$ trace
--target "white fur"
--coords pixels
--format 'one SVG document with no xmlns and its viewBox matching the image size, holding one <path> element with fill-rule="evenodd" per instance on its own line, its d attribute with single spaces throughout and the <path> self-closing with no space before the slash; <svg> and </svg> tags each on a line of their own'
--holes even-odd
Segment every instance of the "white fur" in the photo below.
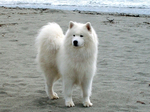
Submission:
<svg viewBox="0 0 150 112">
<path fill-rule="evenodd" d="M 53 87 L 53 83 L 57 80 L 62 76 L 63 82 L 63 88 L 66 106 L 70 107 L 74 106 L 74 104 L 72 98 L 72 89 L 74 84 L 80 85 L 83 93 L 83 105 L 87 107 L 92 106 L 92 103 L 90 102 L 90 98 L 92 87 L 92 83 L 94 75 L 96 71 L 97 53 L 98 47 L 97 49 L 98 41 L 97 36 L 94 30 L 89 22 L 85 24 L 78 23 L 74 22 L 70 22 L 69 27 L 64 37 L 62 30 L 58 24 L 54 23 L 50 23 L 42 28 L 39 34 L 36 39 L 36 44 L 38 51 L 37 57 L 37 61 L 39 65 L 45 76 L 46 86 L 46 90 L 48 95 L 51 99 L 55 99 L 59 98 L 57 94 L 54 92 Z M 78 45 L 75 45 L 73 41 L 78 41 Z"/>
</svg>

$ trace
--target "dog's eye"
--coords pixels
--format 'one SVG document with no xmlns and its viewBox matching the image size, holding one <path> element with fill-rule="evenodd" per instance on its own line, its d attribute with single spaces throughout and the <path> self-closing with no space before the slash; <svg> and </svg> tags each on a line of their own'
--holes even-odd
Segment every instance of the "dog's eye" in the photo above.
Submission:
<svg viewBox="0 0 150 112">
<path fill-rule="evenodd" d="M 74 37 L 76 36 L 74 35 L 73 35 Z"/>
<path fill-rule="evenodd" d="M 83 35 L 80 35 L 80 37 L 83 37 Z"/>
</svg>

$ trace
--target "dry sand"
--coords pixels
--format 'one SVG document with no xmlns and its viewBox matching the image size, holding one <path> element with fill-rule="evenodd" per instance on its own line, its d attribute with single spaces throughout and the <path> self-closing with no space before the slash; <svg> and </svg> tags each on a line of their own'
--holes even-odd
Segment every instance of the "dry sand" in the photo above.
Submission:
<svg viewBox="0 0 150 112">
<path fill-rule="evenodd" d="M 31 9 L 7 8 L 1 7 L 0 10 L 0 112 L 150 112 L 150 42 L 150 17 L 133 17 L 129 15 L 125 16 L 113 15 L 89 12 L 71 11 L 52 10 L 38 9 L 40 10 Z M 62 92 L 62 88 L 61 79 L 56 85 L 56 91 L 61 98 L 57 100 L 49 100 L 45 92 L 43 75 L 38 70 L 35 62 L 36 52 L 34 46 L 34 40 L 38 31 L 41 27 L 49 22 L 57 22 L 63 28 L 64 32 L 66 31 L 70 20 L 84 23 L 90 21 L 97 32 L 99 39 L 99 45 L 98 68 L 93 84 L 93 90 L 91 100 L 94 104 L 93 107 L 87 108 L 82 107 L 80 93 L 78 88 L 74 90 L 73 97 L 76 106 L 72 108 L 65 107 Z M 108 19 L 113 21 L 109 23 Z"/>
</svg>

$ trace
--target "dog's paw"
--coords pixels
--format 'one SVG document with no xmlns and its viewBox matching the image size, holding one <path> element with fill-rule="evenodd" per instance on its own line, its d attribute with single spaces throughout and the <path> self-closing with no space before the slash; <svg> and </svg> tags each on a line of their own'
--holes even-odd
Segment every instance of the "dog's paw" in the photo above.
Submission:
<svg viewBox="0 0 150 112">
<path fill-rule="evenodd" d="M 51 97 L 52 100 L 58 99 L 60 97 L 57 95 L 58 94 L 54 92 L 54 93 Z"/>
<path fill-rule="evenodd" d="M 75 105 L 73 101 L 66 101 L 65 104 L 67 107 L 74 107 Z"/>
<path fill-rule="evenodd" d="M 84 102 L 83 105 L 85 107 L 91 107 L 93 104 L 90 102 Z"/>
</svg>

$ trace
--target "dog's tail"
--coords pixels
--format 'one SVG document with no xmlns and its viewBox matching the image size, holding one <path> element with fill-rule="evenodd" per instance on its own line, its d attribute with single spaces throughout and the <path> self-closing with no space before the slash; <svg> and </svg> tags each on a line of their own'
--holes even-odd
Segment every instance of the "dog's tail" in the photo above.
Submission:
<svg viewBox="0 0 150 112">
<path fill-rule="evenodd" d="M 47 61 L 50 60 L 56 60 L 51 58 L 56 58 L 56 54 L 58 51 L 62 43 L 64 35 L 62 30 L 58 24 L 56 23 L 48 23 L 48 24 L 42 27 L 37 37 L 36 38 L 35 43 L 37 50 L 38 54 L 37 55 L 37 61 L 40 61 L 41 64 L 41 62 L 46 63 L 44 62 L 51 63 Z"/>
</svg>

